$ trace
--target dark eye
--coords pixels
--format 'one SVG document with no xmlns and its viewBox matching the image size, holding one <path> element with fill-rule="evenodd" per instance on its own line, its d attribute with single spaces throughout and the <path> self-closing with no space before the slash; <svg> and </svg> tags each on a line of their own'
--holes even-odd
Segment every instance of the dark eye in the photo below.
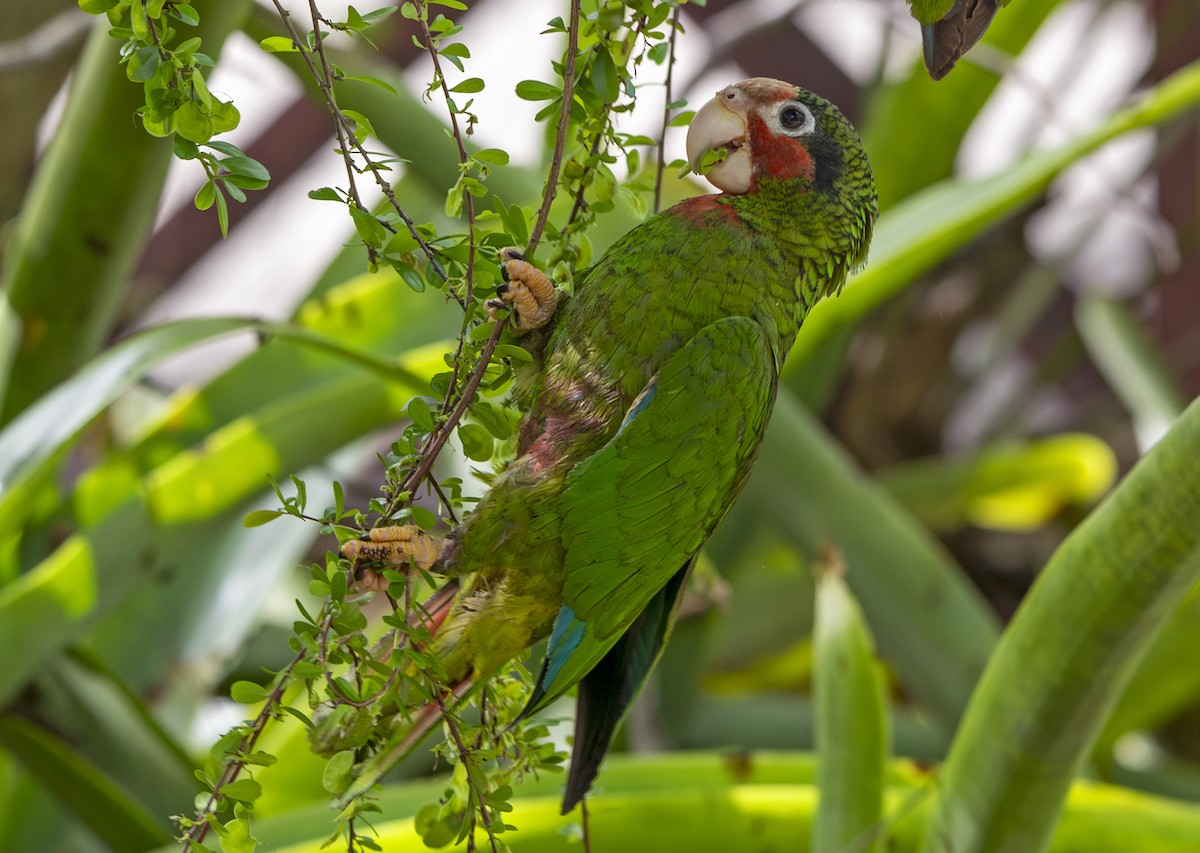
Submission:
<svg viewBox="0 0 1200 853">
<path fill-rule="evenodd" d="M 804 126 L 808 117 L 806 112 L 800 107 L 793 104 L 789 104 L 782 109 L 779 114 L 779 119 L 782 126 L 785 130 L 798 130 Z"/>
</svg>

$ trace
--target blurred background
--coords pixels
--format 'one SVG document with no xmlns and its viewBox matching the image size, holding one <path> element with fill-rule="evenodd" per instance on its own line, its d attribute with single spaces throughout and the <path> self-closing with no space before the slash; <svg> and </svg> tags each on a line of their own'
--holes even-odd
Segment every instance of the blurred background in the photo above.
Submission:
<svg viewBox="0 0 1200 853">
<path fill-rule="evenodd" d="M 1057 545 L 1200 392 L 1200 145 L 1193 106 L 1172 121 L 1145 120 L 1107 145 L 1120 109 L 1200 57 L 1200 6 L 1191 0 L 1014 0 L 948 79 L 934 84 L 921 68 L 919 31 L 902 0 L 713 0 L 683 7 L 672 90 L 695 110 L 720 86 L 753 75 L 793 81 L 835 102 L 861 130 L 876 173 L 884 218 L 871 267 L 800 336 L 770 438 L 746 493 L 712 542 L 675 639 L 622 737 L 624 748 L 810 748 L 812 562 L 825 539 L 835 541 L 889 671 L 896 753 L 936 761 L 997 634 Z M 247 711 L 225 698 L 230 683 L 286 662 L 295 598 L 307 597 L 304 561 L 319 560 L 331 542 L 291 519 L 245 531 L 242 514 L 276 504 L 265 477 L 303 476 L 314 515 L 330 502 L 335 477 L 363 504 L 383 481 L 377 456 L 399 432 L 398 413 L 418 389 L 368 373 L 342 358 L 250 332 L 173 337 L 147 353 L 111 348 L 133 331 L 184 318 L 235 316 L 294 323 L 412 365 L 434 364 L 459 327 L 458 310 L 384 272 L 371 275 L 344 208 L 307 199 L 309 190 L 345 183 L 328 116 L 298 67 L 256 44 L 282 29 L 269 3 L 195 4 L 223 44 L 209 88 L 238 105 L 243 121 L 228 137 L 271 171 L 271 186 L 230 207 L 230 236 L 222 240 L 214 213 L 192 206 L 203 173 L 142 133 L 132 115 L 143 95 L 116 65 L 116 47 L 73 2 L 16 0 L 0 16 L 0 270 L 8 302 L 0 334 L 9 364 L 0 438 L 0 639 L 18 661 L 0 684 L 0 850 L 147 849 L 165 840 L 165 815 L 190 809 L 195 757 Z M 1188 601 L 1155 646 L 1094 753 L 1094 775 L 1187 799 L 1200 798 L 1200 604 Z M 563 41 L 538 34 L 566 3 L 478 0 L 457 17 L 486 90 L 475 96 L 475 144 L 505 148 L 513 158 L 488 184 L 506 202 L 537 206 L 550 149 L 538 105 L 514 95 L 519 80 L 548 78 Z M 410 215 L 451 232 L 442 203 L 457 171 L 440 103 L 422 101 L 431 67 L 398 14 L 363 42 L 339 44 L 339 63 L 394 82 L 397 94 L 347 82 L 341 102 L 370 116 L 382 146 L 409 162 L 396 167 L 395 192 Z M 664 66 L 640 66 L 637 109 L 622 117 L 621 130 L 657 137 L 665 101 Z M 87 797 L 143 819 L 143 838 L 121 846 L 88 814 Z M 260 805 L 268 816 L 323 798 L 318 770 Z M 620 206 L 590 235 L 598 251 L 636 221 Z M 281 731 L 274 748 L 304 767 L 302 736 Z M 94 589 L 72 574 L 83 552 L 97 569 Z M 706 191 L 670 173 L 667 198 Z M 683 156 L 683 127 L 666 135 L 667 161 Z M 327 17 L 342 16 L 346 4 L 321 2 Z M 75 376 L 65 398 L 50 392 Z"/>
</svg>

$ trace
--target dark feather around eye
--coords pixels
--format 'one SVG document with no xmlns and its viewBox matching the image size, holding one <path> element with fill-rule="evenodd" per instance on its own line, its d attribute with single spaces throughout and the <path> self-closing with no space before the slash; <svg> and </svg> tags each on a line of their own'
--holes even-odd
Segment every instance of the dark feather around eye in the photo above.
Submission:
<svg viewBox="0 0 1200 853">
<path fill-rule="evenodd" d="M 779 112 L 779 119 L 783 128 L 789 130 L 795 130 L 800 128 L 806 123 L 807 117 L 806 112 L 796 105 L 787 105 Z"/>
</svg>

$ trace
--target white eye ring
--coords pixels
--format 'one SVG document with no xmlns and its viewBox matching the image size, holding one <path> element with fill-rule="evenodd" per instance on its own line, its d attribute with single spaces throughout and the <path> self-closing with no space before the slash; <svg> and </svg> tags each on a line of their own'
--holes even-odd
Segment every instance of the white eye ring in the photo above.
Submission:
<svg viewBox="0 0 1200 853">
<path fill-rule="evenodd" d="M 791 137 L 798 137 L 810 134 L 816 129 L 816 121 L 808 107 L 799 101 L 786 101 L 781 104 L 774 114 L 772 123 L 776 132 Z"/>
</svg>

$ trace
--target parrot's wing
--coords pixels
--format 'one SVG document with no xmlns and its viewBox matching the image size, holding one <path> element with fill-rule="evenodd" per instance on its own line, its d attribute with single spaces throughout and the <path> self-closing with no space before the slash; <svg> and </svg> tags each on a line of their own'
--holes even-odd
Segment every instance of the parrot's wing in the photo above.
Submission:
<svg viewBox="0 0 1200 853">
<path fill-rule="evenodd" d="M 661 654 L 683 598 L 682 593 L 695 562 L 694 557 L 668 581 L 619 639 L 579 683 L 570 769 L 565 787 L 562 814 L 568 814 L 587 792 L 595 778 L 618 724 Z"/>
<path fill-rule="evenodd" d="M 670 357 L 631 406 L 616 434 L 604 447 L 572 469 L 560 499 L 565 550 L 563 602 L 548 645 L 544 666 L 526 713 L 545 706 L 587 675 L 622 637 L 656 595 L 690 562 L 726 511 L 747 476 L 767 422 L 775 394 L 776 362 L 762 327 L 752 320 L 735 316 L 708 325 Z M 647 643 L 641 637 L 628 651 L 635 652 L 629 672 L 640 684 L 659 649 L 638 650 Z M 659 646 L 668 623 L 664 620 L 646 635 Z M 626 702 L 639 685 L 631 684 Z M 675 602 L 664 602 L 668 612 Z"/>
</svg>

